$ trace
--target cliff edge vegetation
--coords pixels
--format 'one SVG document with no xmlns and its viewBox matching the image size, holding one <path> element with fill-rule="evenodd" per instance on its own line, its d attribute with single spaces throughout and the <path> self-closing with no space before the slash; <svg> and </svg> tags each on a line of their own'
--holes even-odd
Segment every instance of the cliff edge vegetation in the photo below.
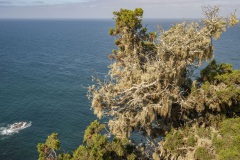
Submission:
<svg viewBox="0 0 240 160">
<path fill-rule="evenodd" d="M 147 32 L 147 28 L 142 26 L 143 10 L 139 8 L 133 10 L 122 9 L 114 13 L 115 27 L 109 30 L 109 34 L 115 37 L 115 44 L 117 48 L 108 57 L 113 61 L 109 67 L 109 78 L 103 81 L 94 77 L 95 84 L 88 87 L 87 97 L 91 100 L 91 107 L 98 118 L 108 117 L 109 121 L 107 127 L 95 120 L 85 131 L 84 143 L 71 153 L 67 154 L 59 152 L 60 144 L 56 133 L 49 136 L 45 143 L 38 143 L 39 160 L 51 159 L 68 160 L 88 160 L 126 159 L 130 160 L 143 159 L 153 159 L 157 160 L 166 159 L 176 160 L 185 159 L 205 160 L 210 159 L 240 159 L 240 70 L 234 70 L 231 64 L 226 63 L 218 64 L 214 59 L 214 48 L 213 41 L 218 40 L 227 28 L 235 26 L 239 22 L 234 13 L 227 18 L 219 16 L 219 6 L 213 7 L 202 7 L 205 18 L 198 22 L 184 22 L 176 24 L 166 31 L 159 26 L 157 32 Z M 207 67 L 202 70 L 198 78 L 194 78 L 193 73 L 204 63 L 209 63 Z M 105 127 L 116 137 L 112 140 L 108 139 L 104 131 Z M 137 133 L 143 138 L 141 142 L 134 141 L 133 133 Z"/>
</svg>

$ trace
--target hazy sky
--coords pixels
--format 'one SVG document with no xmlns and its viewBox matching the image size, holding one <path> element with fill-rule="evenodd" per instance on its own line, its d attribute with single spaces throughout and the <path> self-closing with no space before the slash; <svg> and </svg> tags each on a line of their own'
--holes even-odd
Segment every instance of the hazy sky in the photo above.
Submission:
<svg viewBox="0 0 240 160">
<path fill-rule="evenodd" d="M 237 8 L 237 16 L 240 17 L 240 0 L 0 0 L 0 18 L 32 18 L 36 19 L 43 18 L 98 18 L 96 19 L 105 18 L 112 18 L 112 12 L 120 9 L 121 8 L 133 9 L 137 7 L 140 7 L 144 9 L 144 18 L 197 18 L 202 17 L 201 7 L 209 5 L 213 6 L 216 5 L 221 5 L 221 13 L 224 15 L 228 15 Z"/>
</svg>

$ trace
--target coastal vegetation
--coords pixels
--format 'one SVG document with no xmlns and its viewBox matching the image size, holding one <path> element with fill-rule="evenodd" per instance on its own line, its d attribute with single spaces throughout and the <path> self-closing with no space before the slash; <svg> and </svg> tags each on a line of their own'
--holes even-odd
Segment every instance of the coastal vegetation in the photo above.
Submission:
<svg viewBox="0 0 240 160">
<path fill-rule="evenodd" d="M 219 64 L 213 59 L 214 55 L 213 41 L 218 40 L 228 27 L 233 27 L 239 22 L 234 13 L 227 19 L 219 15 L 219 6 L 214 7 L 202 7 L 205 18 L 198 22 L 185 22 L 174 24 L 167 32 L 160 27 L 156 32 L 147 32 L 147 28 L 142 26 L 143 10 L 139 8 L 132 10 L 123 9 L 114 13 L 115 27 L 109 30 L 109 34 L 115 37 L 115 43 L 117 47 L 108 57 L 113 61 L 109 67 L 109 78 L 103 80 L 93 77 L 95 84 L 88 87 L 87 97 L 91 100 L 91 107 L 98 118 L 108 117 L 108 126 L 97 121 L 92 122 L 85 132 L 83 144 L 71 153 L 61 153 L 58 134 L 54 133 L 48 137 L 45 143 L 38 143 L 39 160 L 51 159 L 68 160 L 88 160 L 126 159 L 130 160 L 143 159 L 196 159 L 200 160 L 215 159 L 240 159 L 240 70 L 234 70 L 231 64 L 225 63 Z M 201 71 L 199 76 L 195 79 L 194 72 L 201 67 L 203 63 L 210 63 Z M 109 139 L 104 131 L 106 127 L 115 138 Z M 133 133 L 137 133 L 142 140 L 138 142 L 134 140 Z"/>
</svg>

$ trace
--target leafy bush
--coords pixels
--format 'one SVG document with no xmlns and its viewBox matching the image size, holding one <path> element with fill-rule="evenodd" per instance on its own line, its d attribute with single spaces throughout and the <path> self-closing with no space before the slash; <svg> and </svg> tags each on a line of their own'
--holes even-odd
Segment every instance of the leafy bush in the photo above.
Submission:
<svg viewBox="0 0 240 160">
<path fill-rule="evenodd" d="M 57 155 L 56 151 L 60 149 L 60 143 L 57 137 L 57 134 L 54 133 L 50 136 L 48 138 L 45 144 L 42 143 L 38 144 L 39 158 L 39 160 L 58 160 L 56 159 L 63 160 L 98 160 L 109 160 L 116 159 L 116 160 L 120 159 L 135 160 L 137 157 L 137 153 L 134 145 L 130 144 L 128 140 L 122 140 L 114 138 L 112 142 L 108 140 L 106 135 L 102 135 L 99 133 L 103 130 L 104 126 L 104 125 L 99 123 L 98 121 L 93 121 L 90 125 L 86 130 L 84 136 L 84 143 L 86 143 L 86 145 L 80 145 L 74 152 L 73 150 L 73 154 L 68 154 L 62 153 L 58 155 Z"/>
<path fill-rule="evenodd" d="M 194 155 L 197 160 L 212 160 L 213 158 L 214 157 L 210 154 L 209 153 L 206 148 L 202 147 L 201 147 L 197 148 L 197 150 L 195 151 L 195 155 Z"/>
<path fill-rule="evenodd" d="M 236 160 L 240 159 L 240 118 L 233 118 L 225 120 L 221 123 L 221 127 L 219 131 L 220 136 L 215 135 L 213 139 L 213 144 L 218 154 L 218 158 L 222 160 L 227 160 L 229 159 Z"/>
</svg>

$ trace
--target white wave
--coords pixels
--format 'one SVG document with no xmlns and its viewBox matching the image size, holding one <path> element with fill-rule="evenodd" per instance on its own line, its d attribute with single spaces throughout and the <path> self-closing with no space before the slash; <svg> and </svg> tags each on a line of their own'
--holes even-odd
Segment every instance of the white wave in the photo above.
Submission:
<svg viewBox="0 0 240 160">
<path fill-rule="evenodd" d="M 32 122 L 16 122 L 12 124 L 9 124 L 5 127 L 0 127 L 0 135 L 11 135 L 16 133 L 20 133 L 18 132 L 29 127 L 32 125 Z M 22 125 L 19 125 L 20 124 Z"/>
</svg>

